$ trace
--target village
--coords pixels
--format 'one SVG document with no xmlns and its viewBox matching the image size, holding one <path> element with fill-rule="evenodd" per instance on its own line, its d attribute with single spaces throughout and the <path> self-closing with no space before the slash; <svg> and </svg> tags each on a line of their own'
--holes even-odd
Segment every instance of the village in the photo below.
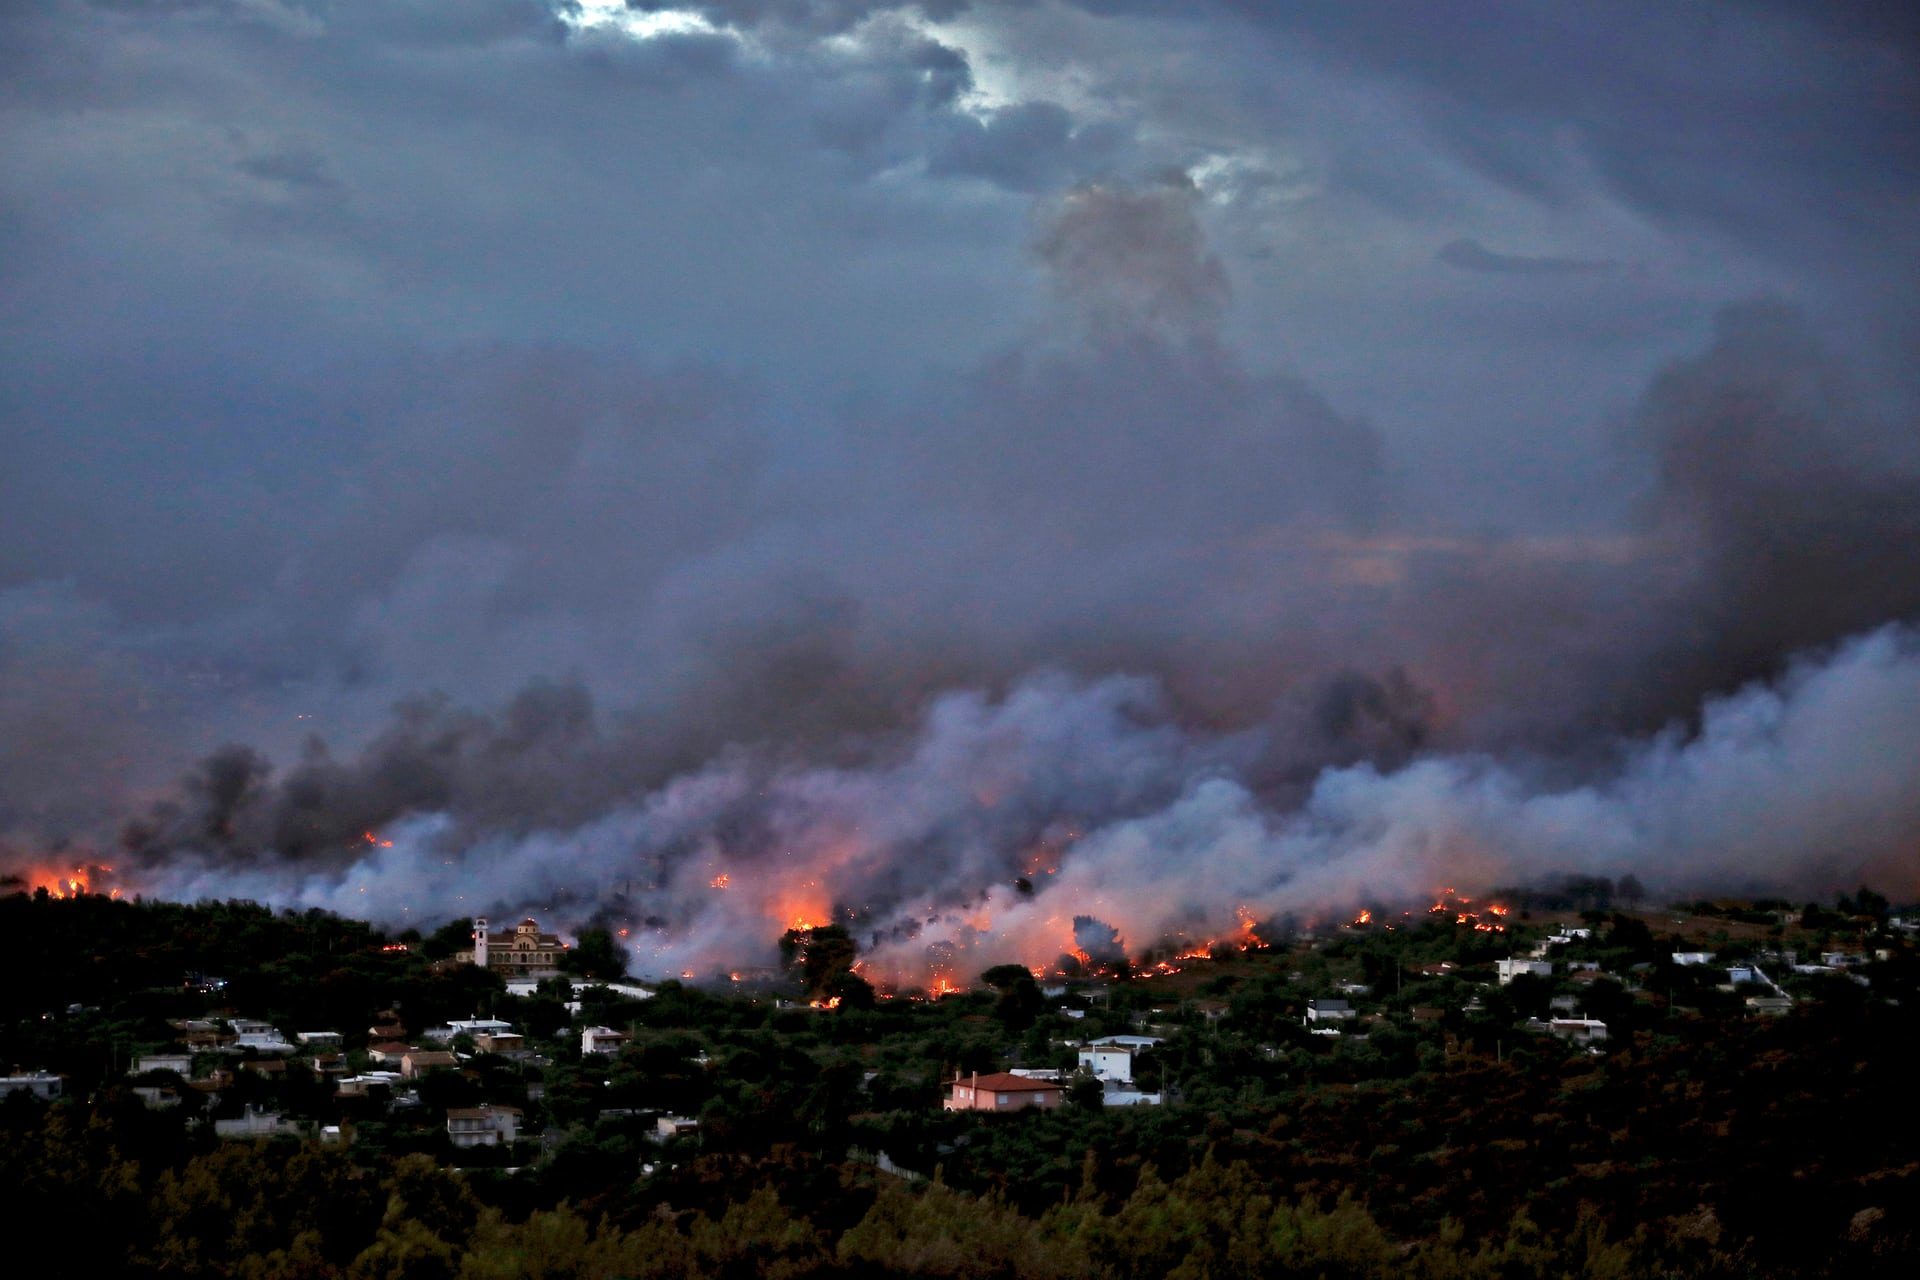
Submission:
<svg viewBox="0 0 1920 1280">
<path fill-rule="evenodd" d="M 708 1123 L 737 1130 L 730 1101 L 771 1076 L 767 1053 L 810 1055 L 833 1088 L 831 1124 L 847 1129 L 850 1149 L 907 1177 L 927 1176 L 979 1114 L 1208 1107 L 1231 1069 L 1293 1083 L 1446 1068 L 1481 1056 L 1551 1063 L 1559 1053 L 1604 1058 L 1682 1021 L 1790 1019 L 1802 1005 L 1843 997 L 1894 1001 L 1913 975 L 1916 922 L 1911 916 L 1699 903 L 1660 941 L 1641 914 L 1487 911 L 1447 898 L 1425 915 L 1376 922 L 1372 911 L 1338 928 L 1110 972 L 1034 976 L 1009 965 L 972 990 L 940 998 L 876 996 L 868 1010 L 832 1007 L 781 987 L 726 993 L 568 973 L 568 944 L 530 918 L 499 931 L 476 919 L 468 945 L 431 964 L 437 982 L 463 982 L 477 1006 L 461 1016 L 434 1018 L 400 1000 L 378 1003 L 355 1025 L 326 1025 L 229 1006 L 230 981 L 192 971 L 180 983 L 197 1012 L 150 1024 L 116 1075 L 84 1086 L 123 1094 L 224 1140 L 283 1139 L 426 1152 L 451 1165 L 510 1169 L 551 1159 L 571 1142 L 629 1140 L 639 1172 L 649 1175 L 704 1149 Z M 55 1100 L 74 1086 L 56 1071 L 15 1068 L 0 1089 Z M 418 962 L 406 943 L 381 942 L 379 956 Z M 74 1004 L 61 1017 L 84 1020 L 90 1011 Z"/>
</svg>

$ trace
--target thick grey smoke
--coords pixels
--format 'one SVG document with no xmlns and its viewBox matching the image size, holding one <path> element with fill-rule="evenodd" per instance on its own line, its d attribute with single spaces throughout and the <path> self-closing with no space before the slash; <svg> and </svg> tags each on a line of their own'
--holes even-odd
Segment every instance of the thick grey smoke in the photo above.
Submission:
<svg viewBox="0 0 1920 1280">
<path fill-rule="evenodd" d="M 177 854 L 153 871 L 152 888 L 168 896 L 239 893 L 287 906 L 322 906 L 400 923 L 513 907 L 595 917 L 629 928 L 640 970 L 706 973 L 762 958 L 782 928 L 840 920 L 857 932 L 878 975 L 922 979 L 938 964 L 1045 963 L 1076 949 L 1097 960 L 1230 935 L 1236 922 L 1408 899 L 1446 882 L 1494 883 L 1571 873 L 1635 875 L 1663 889 L 1709 886 L 1795 890 L 1867 879 L 1912 891 L 1920 794 L 1920 634 L 1888 627 L 1705 706 L 1697 733 L 1677 728 L 1626 745 L 1619 767 L 1582 785 L 1556 786 L 1545 771 L 1480 755 L 1434 755 L 1386 772 L 1367 763 L 1322 772 L 1300 805 L 1276 808 L 1247 783 L 1246 768 L 1262 747 L 1259 734 L 1223 735 L 1176 728 L 1165 702 L 1143 681 L 1036 679 L 999 700 L 961 693 L 940 699 L 898 753 L 857 768 L 804 767 L 742 752 L 681 776 L 584 824 L 472 836 L 451 813 L 420 811 L 383 832 L 392 843 L 335 866 L 277 858 L 245 869 Z"/>
</svg>

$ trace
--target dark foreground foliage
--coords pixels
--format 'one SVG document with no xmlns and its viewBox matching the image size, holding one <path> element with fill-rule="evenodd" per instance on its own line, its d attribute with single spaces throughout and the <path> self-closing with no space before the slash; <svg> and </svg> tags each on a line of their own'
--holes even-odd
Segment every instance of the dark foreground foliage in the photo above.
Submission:
<svg viewBox="0 0 1920 1280">
<path fill-rule="evenodd" d="M 1433 926 L 1222 965 L 1206 990 L 1170 1000 L 1147 983 L 1125 984 L 1071 1025 L 1010 974 L 951 1000 L 816 1012 L 668 984 L 653 1000 L 586 1011 L 632 1029 L 634 1043 L 615 1059 L 584 1060 L 567 1045 L 558 996 L 515 1002 L 486 973 L 434 965 L 357 922 L 229 904 L 189 906 L 0 898 L 0 929 L 39 960 L 0 1000 L 5 1056 L 67 1073 L 71 1096 L 49 1104 L 16 1094 L 0 1107 L 0 1222 L 10 1242 L 44 1242 L 71 1275 L 290 1277 L 1489 1277 L 1875 1277 L 1920 1275 L 1920 1095 L 1915 1094 L 1914 969 L 1905 950 L 1867 970 L 1871 983 L 1821 979 L 1788 1017 L 1748 1018 L 1711 980 L 1658 963 L 1666 948 L 1639 920 L 1617 918 L 1593 938 L 1592 954 L 1638 974 L 1634 991 L 1589 988 L 1617 1033 L 1600 1054 L 1516 1029 L 1550 990 L 1405 976 L 1442 957 L 1472 969 L 1486 941 Z M 511 1095 L 548 1143 L 519 1143 L 511 1167 L 455 1169 L 436 1108 L 361 1120 L 349 1144 L 219 1142 L 193 1104 L 149 1111 L 122 1079 L 130 1054 L 157 1048 L 171 1017 L 204 1015 L 218 1001 L 289 1023 L 357 1029 L 388 1005 L 417 1022 L 494 1010 L 547 1040 L 542 1096 L 529 1099 L 525 1077 L 482 1055 L 466 1075 L 420 1091 L 446 1106 Z M 938 1110 L 942 1074 L 1046 1058 L 1062 1036 L 1123 1030 L 1145 1017 L 1166 1039 L 1140 1070 L 1179 1097 L 1169 1106 L 1103 1109 L 1090 1097 L 1053 1112 L 978 1116 Z M 1297 1025 L 1302 997 L 1353 976 L 1382 987 L 1370 1034 L 1316 1039 Z M 318 1122 L 351 1120 L 313 1080 L 255 1084 L 243 1071 L 227 1107 L 250 1094 Z M 656 1146 L 630 1115 L 654 1107 L 700 1117 L 699 1139 Z M 214 994 L 180 978 L 217 970 L 229 983 Z M 874 1167 L 879 1154 L 925 1176 L 897 1177 Z"/>
</svg>

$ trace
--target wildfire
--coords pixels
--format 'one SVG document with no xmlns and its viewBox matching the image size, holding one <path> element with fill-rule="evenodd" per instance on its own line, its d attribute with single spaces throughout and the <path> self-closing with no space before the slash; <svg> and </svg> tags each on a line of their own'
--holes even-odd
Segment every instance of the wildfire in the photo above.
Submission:
<svg viewBox="0 0 1920 1280">
<path fill-rule="evenodd" d="M 936 999 L 957 993 L 962 989 L 954 983 L 947 974 L 935 975 L 930 988 L 931 995 Z"/>
<path fill-rule="evenodd" d="M 1429 914 L 1452 914 L 1456 925 L 1482 932 L 1505 932 L 1506 926 L 1496 921 L 1510 914 L 1510 908 L 1503 904 L 1489 902 L 1479 909 L 1472 909 L 1474 899 L 1456 893 L 1451 887 L 1440 889 L 1437 900 L 1428 909 Z"/>
<path fill-rule="evenodd" d="M 1362 909 L 1350 923 L 1352 927 L 1359 927 L 1371 924 L 1373 920 L 1373 916 L 1370 910 L 1366 909 Z"/>
<path fill-rule="evenodd" d="M 50 897 L 61 899 L 76 898 L 90 894 L 102 893 L 111 898 L 119 898 L 119 888 L 97 887 L 96 883 L 102 875 L 111 875 L 113 868 L 105 865 L 74 867 L 71 871 L 45 870 L 28 873 L 25 878 L 29 892 L 45 891 Z"/>
<path fill-rule="evenodd" d="M 710 881 L 710 887 L 719 890 L 725 890 L 731 885 L 730 876 L 724 872 L 713 877 Z"/>
<path fill-rule="evenodd" d="M 780 890 L 772 896 L 765 908 L 768 916 L 781 923 L 785 929 L 803 932 L 824 926 L 831 921 L 831 908 L 821 891 L 818 880 L 808 880 Z"/>
<path fill-rule="evenodd" d="M 381 839 L 371 832 L 362 832 L 362 839 L 367 846 L 377 848 L 393 848 L 393 841 Z"/>
</svg>

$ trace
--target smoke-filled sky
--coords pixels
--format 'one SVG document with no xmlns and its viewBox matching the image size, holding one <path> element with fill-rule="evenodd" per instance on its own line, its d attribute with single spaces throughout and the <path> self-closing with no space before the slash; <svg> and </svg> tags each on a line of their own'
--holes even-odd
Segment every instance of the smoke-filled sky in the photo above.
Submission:
<svg viewBox="0 0 1920 1280">
<path fill-rule="evenodd" d="M 1670 4 L 750 0 L 669 6 L 600 0 L 58 0 L 0 10 L 0 867 L 110 863 L 129 887 L 174 896 L 241 894 L 431 925 L 472 911 L 629 925 L 640 972 L 755 962 L 792 920 L 848 919 L 880 964 L 910 976 L 935 956 L 1048 961 L 1088 916 L 1131 949 L 1460 882 L 1626 872 L 1673 889 L 1920 887 L 1920 18 L 1910 6 L 1829 0 Z"/>
</svg>

